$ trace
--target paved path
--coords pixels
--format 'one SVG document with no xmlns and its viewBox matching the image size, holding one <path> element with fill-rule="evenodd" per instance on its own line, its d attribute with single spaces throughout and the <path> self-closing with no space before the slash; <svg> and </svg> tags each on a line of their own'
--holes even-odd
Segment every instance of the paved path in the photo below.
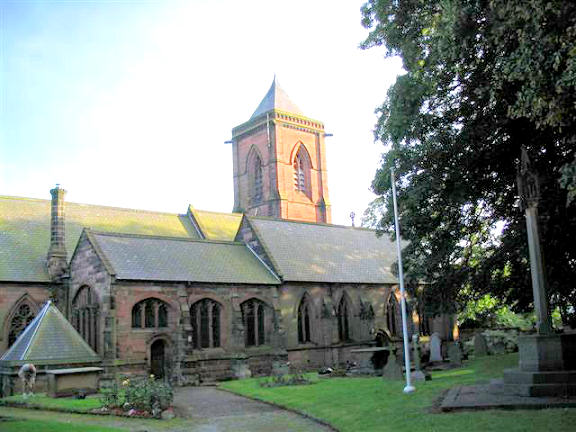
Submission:
<svg viewBox="0 0 576 432">
<path fill-rule="evenodd" d="M 299 415 L 267 404 L 242 397 L 211 387 L 185 387 L 176 389 L 174 403 L 177 413 L 183 417 L 202 420 L 195 431 L 202 432 L 226 432 L 230 431 L 241 432 L 314 432 L 331 431 L 332 429 Z"/>
<path fill-rule="evenodd" d="M 0 431 L 3 429 L 1 418 L 52 421 L 63 423 L 64 431 L 66 423 L 114 428 L 125 431 L 140 432 L 265 432 L 328 432 L 332 429 L 294 413 L 210 387 L 186 387 L 175 389 L 174 406 L 180 417 L 167 421 L 108 416 L 73 414 L 20 408 L 0 407 Z"/>
</svg>

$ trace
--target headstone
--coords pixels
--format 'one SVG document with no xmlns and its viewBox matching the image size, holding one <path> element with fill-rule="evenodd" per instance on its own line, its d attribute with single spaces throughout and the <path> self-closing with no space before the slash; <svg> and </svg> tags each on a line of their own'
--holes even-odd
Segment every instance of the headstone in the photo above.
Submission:
<svg viewBox="0 0 576 432">
<path fill-rule="evenodd" d="M 461 366 L 462 364 L 462 350 L 459 343 L 458 342 L 454 342 L 449 344 L 448 349 L 448 354 L 449 360 L 451 365 L 457 366 Z"/>
<path fill-rule="evenodd" d="M 430 362 L 443 362 L 441 347 L 442 349 L 442 342 L 439 334 L 435 332 L 431 335 L 430 342 Z"/>
<path fill-rule="evenodd" d="M 239 360 L 234 360 L 232 364 L 232 370 L 234 377 L 239 379 L 250 378 L 252 375 L 250 368 L 249 368 L 247 360 L 241 359 L 237 359 Z"/>
<path fill-rule="evenodd" d="M 414 381 L 425 381 L 431 379 L 430 375 L 424 372 L 421 367 L 421 358 L 420 360 L 421 352 L 419 342 L 419 337 L 417 334 L 413 334 L 412 339 L 413 356 L 414 366 L 414 371 L 411 371 L 411 379 Z"/>
<path fill-rule="evenodd" d="M 492 348 L 492 353 L 497 355 L 506 353 L 506 346 L 504 342 L 502 341 L 497 341 L 493 343 Z"/>
<path fill-rule="evenodd" d="M 393 347 L 389 357 L 388 355 L 388 360 L 386 365 L 383 370 L 382 377 L 386 380 L 403 380 L 403 375 L 402 368 L 397 359 L 397 349 Z"/>
<path fill-rule="evenodd" d="M 486 339 L 482 333 L 478 332 L 474 337 L 474 353 L 476 357 L 480 357 L 488 355 L 488 351 Z"/>
<path fill-rule="evenodd" d="M 421 360 L 420 355 L 421 355 L 419 343 L 419 338 L 418 334 L 413 334 L 412 339 L 413 357 L 414 365 L 416 370 L 421 370 Z"/>
<path fill-rule="evenodd" d="M 272 365 L 272 375 L 275 376 L 281 376 L 288 375 L 290 372 L 290 368 L 288 363 L 284 361 L 274 361 Z"/>
</svg>

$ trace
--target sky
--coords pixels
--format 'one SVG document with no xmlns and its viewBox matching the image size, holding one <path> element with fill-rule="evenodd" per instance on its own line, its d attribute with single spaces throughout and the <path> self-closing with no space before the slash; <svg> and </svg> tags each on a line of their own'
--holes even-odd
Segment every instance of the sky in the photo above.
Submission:
<svg viewBox="0 0 576 432">
<path fill-rule="evenodd" d="M 350 212 L 355 212 L 357 224 L 374 195 L 368 190 L 385 147 L 374 141 L 375 110 L 384 100 L 388 88 L 402 72 L 400 59 L 384 57 L 383 48 L 361 50 L 358 46 L 368 33 L 360 24 L 362 1 L 348 0 L 235 1 L 219 0 L 98 1 L 0 0 L 0 195 L 50 199 L 49 190 L 57 183 L 67 190 L 67 201 L 178 213 L 184 213 L 190 203 L 197 209 L 230 212 L 233 206 L 232 147 L 224 142 L 230 139 L 232 128 L 248 120 L 266 93 L 274 77 L 306 116 L 322 121 L 331 137 L 326 138 L 328 181 L 333 223 L 350 225 Z"/>
</svg>

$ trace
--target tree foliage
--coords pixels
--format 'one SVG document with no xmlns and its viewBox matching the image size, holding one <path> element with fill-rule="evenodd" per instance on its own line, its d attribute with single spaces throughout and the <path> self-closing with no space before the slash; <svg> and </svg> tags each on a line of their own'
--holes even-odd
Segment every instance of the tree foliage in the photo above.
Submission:
<svg viewBox="0 0 576 432">
<path fill-rule="evenodd" d="M 565 322 L 576 323 L 576 200 L 572 199 L 576 184 L 576 3 L 561 0 L 370 0 L 362 7 L 363 25 L 371 31 L 361 47 L 383 46 L 387 55 L 401 56 L 406 73 L 398 77 L 380 108 L 374 136 L 388 146 L 372 186 L 379 199 L 369 211 L 373 220 L 380 210 L 377 227 L 388 231 L 392 225 L 390 168 L 394 166 L 399 177 L 398 192 L 403 235 L 410 243 L 406 250 L 406 271 L 412 279 L 429 281 L 426 294 L 431 313 L 453 311 L 460 301 L 480 298 L 488 292 L 520 310 L 527 310 L 532 300 L 525 221 L 517 202 L 516 178 L 521 146 L 525 144 L 542 180 L 542 196 L 539 213 L 552 307 L 558 307 Z"/>
</svg>

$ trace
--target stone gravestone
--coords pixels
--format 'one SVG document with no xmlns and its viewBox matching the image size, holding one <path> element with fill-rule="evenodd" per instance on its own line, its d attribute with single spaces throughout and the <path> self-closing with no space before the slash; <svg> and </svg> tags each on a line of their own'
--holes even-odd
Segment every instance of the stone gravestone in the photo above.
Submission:
<svg viewBox="0 0 576 432">
<path fill-rule="evenodd" d="M 459 343 L 458 342 L 454 342 L 449 344 L 448 349 L 448 354 L 449 360 L 451 365 L 457 366 L 461 366 L 462 364 L 462 359 L 463 355 L 462 350 Z"/>
<path fill-rule="evenodd" d="M 482 333 L 478 332 L 474 337 L 474 354 L 476 357 L 480 357 L 488 355 L 488 351 L 486 339 Z"/>
<path fill-rule="evenodd" d="M 232 362 L 232 371 L 235 378 L 241 379 L 250 378 L 252 375 L 250 368 L 249 368 L 247 360 L 243 359 L 237 359 Z"/>
<path fill-rule="evenodd" d="M 442 342 L 439 334 L 435 332 L 431 335 L 430 342 L 430 362 L 443 362 L 441 347 L 442 349 Z"/>
<path fill-rule="evenodd" d="M 383 379 L 392 380 L 403 380 L 403 375 L 402 368 L 397 358 L 397 348 L 392 346 L 390 348 L 390 355 L 388 356 L 388 360 L 386 366 L 384 367 L 382 375 Z"/>
<path fill-rule="evenodd" d="M 430 375 L 424 372 L 421 367 L 421 358 L 420 360 L 421 352 L 419 342 L 419 337 L 416 333 L 412 336 L 413 354 L 414 367 L 415 371 L 411 372 L 411 376 L 412 380 L 417 381 L 422 381 L 431 380 Z"/>
<path fill-rule="evenodd" d="M 506 346 L 504 342 L 502 341 L 497 341 L 493 343 L 492 348 L 492 353 L 497 355 L 506 353 Z"/>
<path fill-rule="evenodd" d="M 290 368 L 288 363 L 284 361 L 274 361 L 272 365 L 272 375 L 275 376 L 281 376 L 288 375 L 290 372 Z"/>
</svg>

